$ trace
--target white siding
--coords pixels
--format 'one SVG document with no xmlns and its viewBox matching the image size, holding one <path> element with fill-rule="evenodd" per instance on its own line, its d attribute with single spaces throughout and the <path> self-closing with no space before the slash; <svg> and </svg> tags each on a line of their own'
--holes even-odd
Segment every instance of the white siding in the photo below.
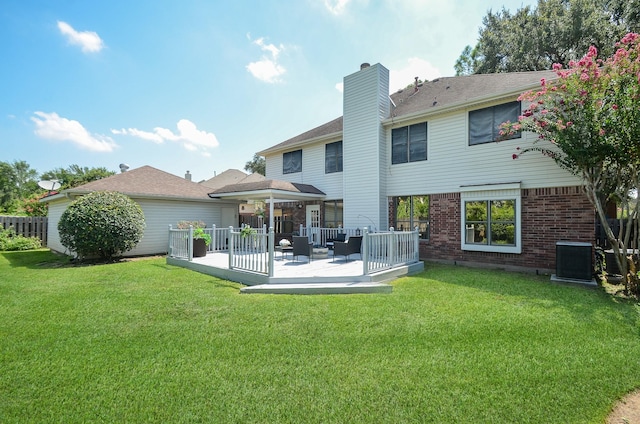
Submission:
<svg viewBox="0 0 640 424">
<path fill-rule="evenodd" d="M 60 243 L 60 239 L 57 227 L 58 227 L 58 223 L 62 214 L 69 204 L 71 200 L 65 199 L 49 202 L 48 211 L 47 236 L 47 247 L 56 252 L 65 252 L 66 248 Z"/>
<path fill-rule="evenodd" d="M 343 175 L 344 195 L 344 226 L 352 227 L 375 226 L 379 229 L 386 227 L 387 218 L 385 176 L 380 167 L 386 157 L 385 150 L 386 140 L 381 121 L 389 115 L 389 85 L 388 70 L 379 63 L 344 78 L 344 87 L 343 114 L 344 118 L 343 143 L 344 169 Z"/>
<path fill-rule="evenodd" d="M 387 160 L 386 167 L 388 176 L 387 191 L 389 196 L 459 192 L 461 185 L 503 183 L 521 181 L 521 188 L 531 188 L 579 185 L 579 180 L 558 167 L 553 160 L 538 153 L 531 152 L 515 160 L 511 156 L 517 152 L 516 148 L 530 146 L 536 136 L 528 133 L 524 138 L 472 146 L 468 146 L 468 110 L 439 117 L 428 121 L 428 161 L 392 165 Z M 389 155 L 391 148 L 391 127 L 386 132 L 388 141 L 386 148 Z"/>
<path fill-rule="evenodd" d="M 146 226 L 143 237 L 134 249 L 124 254 L 124 256 L 135 256 L 140 255 L 163 254 L 167 252 L 168 240 L 168 231 L 169 225 L 176 226 L 178 222 L 183 220 L 192 221 L 203 221 L 208 228 L 215 224 L 220 226 L 221 214 L 222 207 L 233 207 L 237 212 L 237 205 L 224 203 L 141 199 L 132 199 L 139 204 L 145 216 Z M 60 217 L 71 201 L 65 199 L 49 203 L 48 224 L 48 247 L 52 250 L 60 252 L 66 252 L 66 248 L 61 244 L 57 227 Z"/>
<path fill-rule="evenodd" d="M 325 145 L 341 139 L 333 139 L 329 141 L 305 146 L 302 153 L 302 172 L 298 173 L 286 174 L 282 174 L 282 152 L 271 155 L 266 157 L 267 178 L 307 184 L 311 184 L 325 193 L 328 200 L 339 199 L 343 199 L 343 172 L 338 172 L 329 174 L 325 174 Z"/>
<path fill-rule="evenodd" d="M 208 202 L 195 202 L 160 200 L 141 199 L 134 199 L 140 206 L 145 216 L 146 227 L 143 237 L 136 247 L 125 255 L 130 256 L 156 254 L 167 252 L 168 240 L 168 231 L 169 225 L 176 226 L 178 222 L 183 220 L 190 221 L 203 221 L 207 227 L 211 227 L 213 224 L 220 225 L 221 205 Z"/>
</svg>

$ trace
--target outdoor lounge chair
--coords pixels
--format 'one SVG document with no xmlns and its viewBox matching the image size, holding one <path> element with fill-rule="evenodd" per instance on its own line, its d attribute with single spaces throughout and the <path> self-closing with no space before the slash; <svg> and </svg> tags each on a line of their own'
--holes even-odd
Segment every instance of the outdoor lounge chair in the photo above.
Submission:
<svg viewBox="0 0 640 424">
<path fill-rule="evenodd" d="M 293 246 L 292 244 L 293 249 L 292 254 L 295 261 L 297 256 L 308 256 L 310 263 L 312 258 L 313 244 L 306 236 L 293 236 Z"/>
<path fill-rule="evenodd" d="M 361 253 L 362 236 L 350 236 L 346 242 L 334 242 L 333 257 L 335 261 L 335 256 L 345 256 L 345 260 L 348 261 L 350 254 Z"/>
<path fill-rule="evenodd" d="M 337 242 L 344 242 L 346 238 L 346 234 L 344 233 L 339 233 L 334 237 L 335 238 L 327 239 L 326 243 L 326 247 L 327 247 L 331 250 L 333 250 L 334 243 Z"/>
</svg>

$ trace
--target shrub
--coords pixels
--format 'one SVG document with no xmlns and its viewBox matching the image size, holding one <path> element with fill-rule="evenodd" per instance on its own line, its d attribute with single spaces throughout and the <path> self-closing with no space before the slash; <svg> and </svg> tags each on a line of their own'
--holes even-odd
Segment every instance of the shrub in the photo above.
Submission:
<svg viewBox="0 0 640 424">
<path fill-rule="evenodd" d="M 27 198 L 22 200 L 21 208 L 27 216 L 47 216 L 48 210 L 48 204 L 40 202 L 40 199 L 48 195 L 48 193 L 36 193 Z"/>
<path fill-rule="evenodd" d="M 135 247 L 142 237 L 145 226 L 144 215 L 139 205 L 125 195 L 117 192 L 94 192 L 78 199 L 71 203 L 62 215 L 58 224 L 58 228 L 61 243 L 69 250 L 76 253 L 80 259 L 95 257 L 111 259 Z"/>
<path fill-rule="evenodd" d="M 7 230 L 0 229 L 0 251 L 6 251 L 29 250 L 41 248 L 42 246 L 40 239 L 36 237 L 25 237 L 21 235 L 17 235 L 12 225 Z"/>
</svg>

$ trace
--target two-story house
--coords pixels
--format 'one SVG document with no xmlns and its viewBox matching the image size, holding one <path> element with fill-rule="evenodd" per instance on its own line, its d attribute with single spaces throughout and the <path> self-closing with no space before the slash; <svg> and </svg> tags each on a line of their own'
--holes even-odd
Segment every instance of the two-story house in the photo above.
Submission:
<svg viewBox="0 0 640 424">
<path fill-rule="evenodd" d="M 360 70 L 344 78 L 343 116 L 260 152 L 266 159 L 267 179 L 309 185 L 324 193 L 323 199 L 275 205 L 274 216 L 288 216 L 293 225 L 358 228 L 368 227 L 375 230 L 419 228 L 421 259 L 473 264 L 494 265 L 507 268 L 552 271 L 555 267 L 555 242 L 563 240 L 593 242 L 595 215 L 576 178 L 558 167 L 550 158 L 532 152 L 514 160 L 518 147 L 530 146 L 536 138 L 535 134 L 524 133 L 505 141 L 498 141 L 498 125 L 504 121 L 517 119 L 523 107 L 517 99 L 522 92 L 539 87 L 541 78 L 554 79 L 555 73 L 548 71 L 478 75 L 441 78 L 389 94 L 389 72 L 384 66 L 363 64 Z"/>
</svg>

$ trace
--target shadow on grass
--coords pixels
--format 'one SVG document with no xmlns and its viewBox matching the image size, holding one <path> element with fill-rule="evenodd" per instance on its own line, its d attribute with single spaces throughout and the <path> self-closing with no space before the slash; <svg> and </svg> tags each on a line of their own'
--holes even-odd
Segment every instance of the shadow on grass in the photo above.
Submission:
<svg viewBox="0 0 640 424">
<path fill-rule="evenodd" d="M 0 255 L 7 260 L 12 268 L 26 268 L 33 269 L 56 268 L 60 268 L 73 266 L 77 266 L 72 263 L 70 256 L 54 253 L 48 249 L 36 249 L 38 250 L 18 251 L 4 251 L 0 252 Z"/>
<path fill-rule="evenodd" d="M 100 259 L 77 260 L 70 256 L 54 252 L 48 249 L 36 249 L 38 250 L 18 251 L 0 251 L 0 255 L 7 259 L 12 268 L 18 268 L 20 267 L 32 269 L 90 267 L 90 266 L 115 264 L 139 260 L 153 259 L 161 256 L 155 256 L 128 258 L 116 258 L 108 260 Z"/>
</svg>

